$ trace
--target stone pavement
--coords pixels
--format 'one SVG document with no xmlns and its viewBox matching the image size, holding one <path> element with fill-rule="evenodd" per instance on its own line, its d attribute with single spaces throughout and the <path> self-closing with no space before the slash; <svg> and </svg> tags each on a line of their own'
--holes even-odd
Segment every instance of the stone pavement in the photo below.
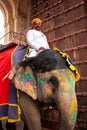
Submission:
<svg viewBox="0 0 87 130">
<path fill-rule="evenodd" d="M 15 123 L 7 123 L 7 130 L 16 130 Z M 0 121 L 0 130 L 2 130 L 1 123 Z M 27 130 L 26 126 L 25 128 L 24 126 L 24 130 Z"/>
</svg>

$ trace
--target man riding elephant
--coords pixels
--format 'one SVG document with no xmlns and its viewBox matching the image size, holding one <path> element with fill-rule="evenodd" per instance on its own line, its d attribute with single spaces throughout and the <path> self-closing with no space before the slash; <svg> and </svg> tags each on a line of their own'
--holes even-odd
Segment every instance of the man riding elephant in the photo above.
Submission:
<svg viewBox="0 0 87 130">
<path fill-rule="evenodd" d="M 32 25 L 32 29 L 28 30 L 27 34 L 26 35 L 26 39 L 29 46 L 29 52 L 27 56 L 30 57 L 34 57 L 35 56 L 41 51 L 45 49 L 49 49 L 49 45 L 47 41 L 46 35 L 41 31 L 42 20 L 39 18 L 35 18 L 33 19 L 32 19 L 31 23 Z"/>
</svg>

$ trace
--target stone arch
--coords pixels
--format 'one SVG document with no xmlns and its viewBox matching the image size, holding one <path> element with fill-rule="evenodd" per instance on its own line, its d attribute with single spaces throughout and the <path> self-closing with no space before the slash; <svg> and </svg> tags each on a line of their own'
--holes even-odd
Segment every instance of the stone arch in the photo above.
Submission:
<svg viewBox="0 0 87 130">
<path fill-rule="evenodd" d="M 0 5 L 2 9 L 2 11 L 5 17 L 3 18 L 5 18 L 5 22 L 4 26 L 5 28 L 5 32 L 11 31 L 10 30 L 9 22 L 12 16 L 12 10 L 10 5 L 8 1 L 0 1 Z"/>
<path fill-rule="evenodd" d="M 14 25 L 12 20 L 13 14 L 12 8 L 11 5 L 12 7 L 11 3 L 8 2 L 10 1 L 0 1 L 0 7 L 2 11 L 4 18 L 4 22 L 5 20 L 4 25 L 4 30 L 5 34 L 6 34 L 11 31 L 14 31 Z M 6 42 L 9 41 L 10 36 L 7 36 L 4 41 Z"/>
<path fill-rule="evenodd" d="M 8 16 L 7 10 L 5 6 L 1 0 L 0 3 L 0 8 L 2 12 L 4 17 L 4 22 L 5 20 L 4 25 L 4 27 L 7 20 Z"/>
<path fill-rule="evenodd" d="M 4 30 L 5 34 L 6 34 L 12 31 L 12 32 L 16 32 L 17 30 L 17 8 L 16 4 L 17 5 L 15 0 L 15 4 L 13 0 L 7 0 L 9 1 L 5 0 L 7 1 L 0 1 L 0 7 L 4 16 L 5 21 L 4 19 L 5 23 L 4 21 Z M 9 35 L 5 37 L 5 42 L 8 42 L 9 41 L 11 36 Z"/>
<path fill-rule="evenodd" d="M 5 34 L 9 33 L 10 32 L 15 32 L 19 33 L 23 31 L 30 26 L 30 22 L 31 8 L 31 0 L 21 0 L 23 1 L 19 0 L 14 0 L 16 1 L 12 0 L 3 0 L 5 1 L 0 1 L 0 8 L 1 8 L 5 19 L 4 28 Z M 9 41 L 10 40 L 10 36 L 8 36 L 5 40 L 5 42 Z M 24 5 L 25 3 L 25 7 Z"/>
<path fill-rule="evenodd" d="M 6 22 L 8 18 L 8 15 L 6 7 L 3 3 L 3 2 L 0 1 L 0 8 L 3 14 L 4 18 L 4 36 L 7 32 L 7 29 L 5 25 L 6 25 Z M 3 37 L 4 41 L 3 39 L 4 43 L 6 41 Z M 7 39 L 7 38 L 6 37 L 6 39 Z"/>
<path fill-rule="evenodd" d="M 0 44 L 3 44 L 4 42 L 4 41 L 3 37 L 5 32 L 4 31 L 4 17 L 1 7 L 0 10 L 0 19 L 1 17 L 0 24 Z"/>
</svg>

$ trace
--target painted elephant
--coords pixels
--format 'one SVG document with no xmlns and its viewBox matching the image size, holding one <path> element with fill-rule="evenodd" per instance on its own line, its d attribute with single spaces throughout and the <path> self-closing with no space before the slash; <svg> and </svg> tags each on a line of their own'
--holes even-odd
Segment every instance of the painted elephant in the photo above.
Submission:
<svg viewBox="0 0 87 130">
<path fill-rule="evenodd" d="M 58 130 L 73 130 L 75 126 L 77 115 L 77 100 L 75 90 L 75 75 L 73 71 L 72 71 L 68 68 L 64 59 L 58 52 L 51 49 L 47 49 L 37 55 L 36 57 L 30 58 L 22 62 L 16 66 L 16 72 L 12 78 L 12 80 L 15 85 L 18 90 L 19 88 L 19 104 L 22 112 L 22 116 L 24 121 L 27 126 L 28 130 L 42 130 L 41 122 L 40 109 L 38 104 L 40 103 L 51 104 L 55 104 L 55 105 L 60 113 L 60 125 Z"/>
</svg>

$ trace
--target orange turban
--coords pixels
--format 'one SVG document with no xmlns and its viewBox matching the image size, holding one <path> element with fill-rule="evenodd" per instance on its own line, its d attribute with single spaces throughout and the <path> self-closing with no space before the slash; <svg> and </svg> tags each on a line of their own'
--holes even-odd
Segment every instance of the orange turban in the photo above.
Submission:
<svg viewBox="0 0 87 130">
<path fill-rule="evenodd" d="M 34 18 L 31 22 L 33 26 L 34 23 L 37 23 L 42 24 L 42 20 L 38 18 Z"/>
</svg>

